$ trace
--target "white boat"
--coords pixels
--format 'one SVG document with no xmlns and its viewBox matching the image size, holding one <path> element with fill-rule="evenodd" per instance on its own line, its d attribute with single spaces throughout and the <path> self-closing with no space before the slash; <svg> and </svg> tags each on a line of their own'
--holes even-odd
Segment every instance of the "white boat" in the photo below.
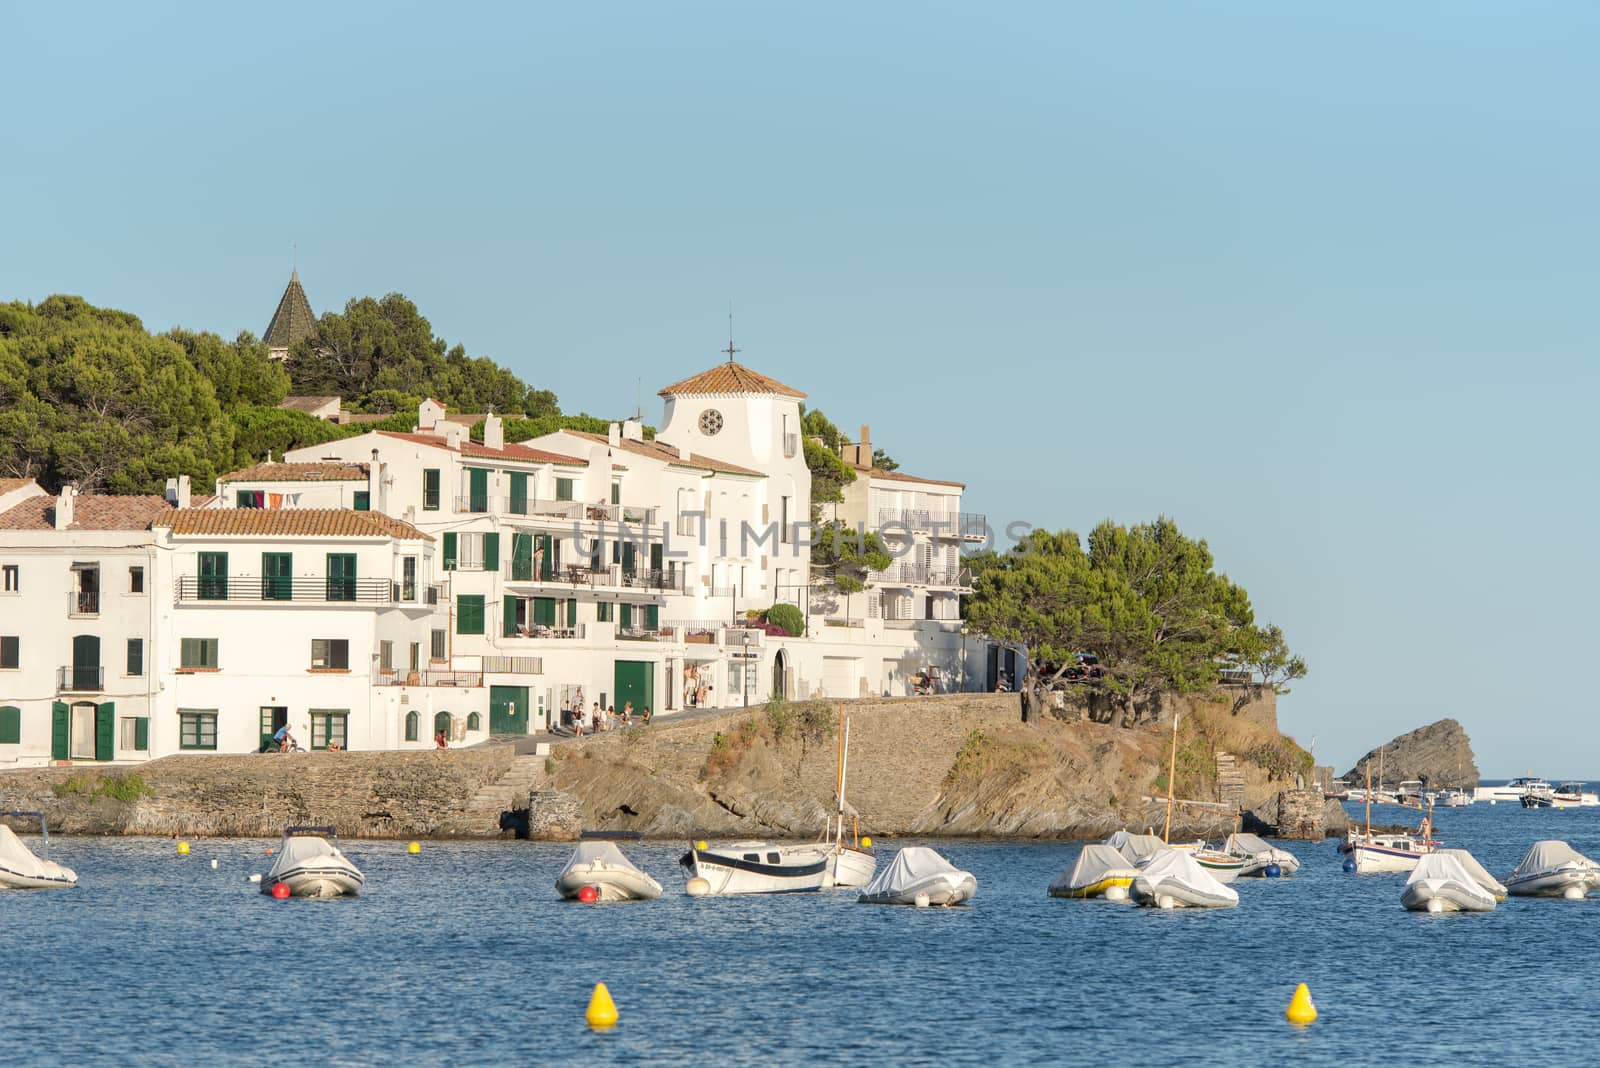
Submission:
<svg viewBox="0 0 1600 1068">
<path fill-rule="evenodd" d="M 1532 776 L 1517 777 L 1503 786 L 1477 786 L 1474 791 L 1475 800 L 1496 802 L 1503 801 L 1518 802 L 1526 792 L 1553 792 L 1551 785 L 1544 779 Z"/>
<path fill-rule="evenodd" d="M 1365 834 L 1353 832 L 1346 848 L 1355 862 L 1357 873 L 1408 872 L 1414 870 L 1419 860 L 1434 851 L 1435 843 L 1410 834 L 1398 833 Z"/>
<path fill-rule="evenodd" d="M 0 889 L 47 889 L 75 886 L 78 876 L 73 870 L 48 859 L 48 832 L 44 815 L 40 812 L 11 811 L 0 814 L 9 817 L 36 818 L 39 823 L 44 857 L 37 856 L 19 839 L 9 826 L 0 823 Z"/>
<path fill-rule="evenodd" d="M 358 895 L 364 886 L 364 875 L 334 843 L 335 832 L 332 826 L 291 826 L 285 830 L 275 861 L 260 883 L 261 893 L 271 894 L 274 886 L 280 884 L 286 885 L 292 897 L 327 898 Z"/>
<path fill-rule="evenodd" d="M 1448 856 L 1456 859 L 1471 877 L 1498 902 L 1504 901 L 1508 894 L 1506 886 L 1492 876 L 1469 851 L 1462 849 L 1437 849 L 1435 855 Z"/>
<path fill-rule="evenodd" d="M 1254 834 L 1241 832 L 1230 835 L 1224 846 L 1224 851 L 1245 861 L 1244 867 L 1238 872 L 1239 876 L 1263 876 L 1270 865 L 1276 864 L 1284 876 L 1292 875 L 1300 869 L 1300 863 L 1297 857 L 1287 850 L 1273 846 L 1265 840 Z"/>
<path fill-rule="evenodd" d="M 1235 907 L 1239 900 L 1237 892 L 1217 880 L 1186 852 L 1178 850 L 1167 850 L 1150 860 L 1132 882 L 1130 889 L 1133 900 L 1141 905 L 1165 909 L 1189 907 Z"/>
<path fill-rule="evenodd" d="M 690 880 L 703 878 L 709 886 L 704 892 L 711 895 L 755 894 L 814 891 L 822 889 L 827 876 L 829 854 L 825 846 L 813 845 L 781 845 L 758 841 L 744 841 L 711 847 L 698 842 L 679 860 Z"/>
<path fill-rule="evenodd" d="M 1094 843 L 1083 847 L 1072 867 L 1060 875 L 1049 887 L 1050 896 L 1064 898 L 1086 898 L 1103 897 L 1109 900 L 1128 900 L 1131 883 L 1140 872 L 1118 849 L 1106 844 Z"/>
<path fill-rule="evenodd" d="M 1159 835 L 1131 833 L 1125 830 L 1119 830 L 1107 838 L 1105 844 L 1119 851 L 1131 866 L 1140 866 L 1168 847 Z"/>
<path fill-rule="evenodd" d="M 962 904 L 973 899 L 977 887 L 975 878 L 971 873 L 957 869 L 936 851 L 928 847 L 908 846 L 898 852 L 889 866 L 875 877 L 862 891 L 858 903 L 913 905 L 920 907 L 932 905 L 946 906 Z"/>
<path fill-rule="evenodd" d="M 1452 788 L 1440 792 L 1435 803 L 1440 807 L 1454 808 L 1471 806 L 1475 799 L 1474 795 L 1462 789 Z"/>
<path fill-rule="evenodd" d="M 1422 781 L 1418 780 L 1406 780 L 1399 783 L 1394 795 L 1396 803 L 1404 807 L 1419 809 L 1424 809 L 1429 805 L 1425 797 Z"/>
<path fill-rule="evenodd" d="M 1557 808 L 1571 807 L 1585 807 L 1600 806 L 1600 795 L 1584 790 L 1585 783 L 1578 781 L 1565 781 L 1555 787 L 1552 794 L 1552 801 Z"/>
<path fill-rule="evenodd" d="M 1496 898 L 1480 884 L 1455 856 L 1443 853 L 1434 853 L 1421 857 L 1402 890 L 1401 901 L 1403 907 L 1411 911 L 1444 912 L 1488 912 L 1496 908 Z"/>
<path fill-rule="evenodd" d="M 1222 850 L 1211 849 L 1204 841 L 1200 842 L 1171 844 L 1170 848 L 1188 853 L 1199 866 L 1220 882 L 1226 883 L 1231 882 L 1243 872 L 1248 863 L 1246 859 Z"/>
<path fill-rule="evenodd" d="M 839 737 L 836 783 L 836 810 L 824 831 L 823 842 L 828 855 L 824 887 L 863 887 L 872 880 L 878 861 L 871 849 L 871 840 L 861 838 L 854 811 L 850 810 L 851 828 L 847 836 L 845 828 L 846 812 L 845 789 L 848 766 L 850 722 L 843 714 L 840 701 L 840 714 L 844 725 Z"/>
<path fill-rule="evenodd" d="M 556 888 L 564 899 L 577 899 L 585 886 L 594 888 L 599 902 L 616 902 L 634 900 L 652 900 L 661 897 L 662 889 L 660 884 L 630 862 L 615 844 L 609 841 L 580 841 L 556 881 Z"/>
<path fill-rule="evenodd" d="M 1600 887 L 1600 865 L 1578 853 L 1565 841 L 1543 840 L 1535 843 L 1505 880 L 1508 893 L 1512 895 L 1581 898 Z"/>
</svg>

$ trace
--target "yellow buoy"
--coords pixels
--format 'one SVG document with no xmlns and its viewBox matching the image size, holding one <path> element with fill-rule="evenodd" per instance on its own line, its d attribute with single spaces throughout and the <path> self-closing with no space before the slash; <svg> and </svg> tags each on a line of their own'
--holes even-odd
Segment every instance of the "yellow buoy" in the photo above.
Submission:
<svg viewBox="0 0 1600 1068">
<path fill-rule="evenodd" d="M 1307 984 L 1299 983 L 1286 1010 L 1286 1018 L 1292 1023 L 1303 1025 L 1313 1022 L 1317 1017 L 1317 1011 L 1313 1005 Z"/>
<path fill-rule="evenodd" d="M 598 982 L 594 988 L 586 1013 L 586 1021 L 592 1028 L 601 1029 L 608 1028 L 615 1025 L 618 1019 L 618 1010 L 604 982 Z"/>
<path fill-rule="evenodd" d="M 697 850 L 706 850 L 708 846 L 707 842 L 703 840 L 699 840 L 694 843 L 694 848 Z"/>
<path fill-rule="evenodd" d="M 177 843 L 176 850 L 178 855 L 183 856 L 189 855 L 190 851 L 190 844 L 186 841 L 181 840 Z"/>
<path fill-rule="evenodd" d="M 861 838 L 861 847 L 868 849 L 872 848 L 872 840 L 870 836 Z"/>
<path fill-rule="evenodd" d="M 416 841 L 411 841 L 406 848 L 409 855 L 416 855 L 420 854 L 421 848 L 420 843 Z"/>
</svg>

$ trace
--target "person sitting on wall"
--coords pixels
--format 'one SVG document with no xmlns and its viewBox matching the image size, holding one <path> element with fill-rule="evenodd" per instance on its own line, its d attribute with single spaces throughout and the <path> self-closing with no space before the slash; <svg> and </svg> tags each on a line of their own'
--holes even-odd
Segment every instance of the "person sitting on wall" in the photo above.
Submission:
<svg viewBox="0 0 1600 1068">
<path fill-rule="evenodd" d="M 641 723 L 646 726 L 650 723 L 652 715 L 650 707 L 646 706 L 643 710 L 640 717 Z"/>
<path fill-rule="evenodd" d="M 443 729 L 440 729 L 435 736 L 435 742 L 436 748 L 441 750 L 448 749 L 448 741 L 446 733 Z"/>
<path fill-rule="evenodd" d="M 633 708 L 631 700 L 625 702 L 624 707 L 620 715 L 620 723 L 625 726 L 631 722 L 633 713 Z"/>
</svg>

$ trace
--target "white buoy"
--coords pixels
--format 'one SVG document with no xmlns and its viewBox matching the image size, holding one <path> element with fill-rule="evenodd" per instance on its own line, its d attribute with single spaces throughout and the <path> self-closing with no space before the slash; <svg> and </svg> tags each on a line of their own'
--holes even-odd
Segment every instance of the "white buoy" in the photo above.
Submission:
<svg viewBox="0 0 1600 1068">
<path fill-rule="evenodd" d="M 262 874 L 258 873 L 248 875 L 248 881 L 254 883 L 259 883 L 262 879 Z"/>
<path fill-rule="evenodd" d="M 1437 898 L 1431 898 L 1427 903 L 1427 907 L 1426 911 L 1430 913 L 1443 913 L 1443 902 Z"/>
<path fill-rule="evenodd" d="M 210 865 L 213 870 L 217 870 L 219 865 L 217 858 L 210 861 Z"/>
<path fill-rule="evenodd" d="M 1123 902 L 1129 899 L 1129 891 L 1127 887 L 1114 885 L 1107 888 L 1104 894 L 1105 900 L 1116 902 Z"/>
<path fill-rule="evenodd" d="M 1157 905 L 1159 909 L 1168 910 L 1175 908 L 1175 900 L 1170 896 L 1164 895 L 1157 895 Z"/>
<path fill-rule="evenodd" d="M 1568 900 L 1580 900 L 1584 898 L 1586 893 L 1585 888 L 1581 885 L 1573 885 L 1564 889 L 1562 896 Z"/>
<path fill-rule="evenodd" d="M 688 880 L 685 887 L 686 894 L 693 897 L 700 897 L 709 895 L 711 891 L 709 881 L 702 877 L 695 877 Z"/>
<path fill-rule="evenodd" d="M 927 908 L 930 904 L 930 899 L 928 893 L 919 893 L 914 896 L 914 906 L 918 908 Z"/>
</svg>

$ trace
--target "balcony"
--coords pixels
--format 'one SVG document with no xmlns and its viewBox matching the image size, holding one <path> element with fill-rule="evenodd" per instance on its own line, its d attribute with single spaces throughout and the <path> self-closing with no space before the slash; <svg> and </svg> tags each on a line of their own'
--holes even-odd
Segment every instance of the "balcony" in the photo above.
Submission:
<svg viewBox="0 0 1600 1068">
<path fill-rule="evenodd" d="M 57 675 L 57 691 L 61 693 L 87 693 L 102 692 L 104 687 L 104 667 L 99 665 L 73 665 L 59 668 Z"/>
<path fill-rule="evenodd" d="M 69 617 L 78 618 L 93 617 L 98 616 L 100 608 L 100 595 L 98 591 L 80 591 L 68 592 L 68 606 L 67 610 Z"/>
<path fill-rule="evenodd" d="M 961 590 L 970 588 L 971 572 L 967 568 L 952 572 L 907 562 L 902 562 L 880 572 L 873 572 L 870 579 L 879 586 L 904 586 L 944 588 Z"/>
<path fill-rule="evenodd" d="M 800 447 L 798 433 L 789 433 L 783 435 L 783 454 L 786 459 L 792 459 L 798 454 Z"/>
<path fill-rule="evenodd" d="M 520 577 L 514 573 L 509 581 L 513 583 L 528 583 L 569 588 L 624 588 L 657 591 L 685 592 L 686 572 L 670 569 L 647 569 L 624 575 L 618 565 L 596 569 L 580 564 L 570 564 L 554 568 L 547 574 L 537 571 L 532 576 Z"/>
<path fill-rule="evenodd" d="M 391 600 L 397 603 L 421 604 L 430 606 L 437 605 L 441 597 L 441 588 L 438 584 L 419 586 L 414 582 L 409 584 L 402 581 L 392 581 L 391 586 Z"/>
<path fill-rule="evenodd" d="M 373 684 L 379 686 L 469 687 L 481 687 L 483 683 L 482 672 L 440 671 L 415 671 L 381 670 L 374 675 Z"/>
<path fill-rule="evenodd" d="M 527 674 L 532 675 L 543 675 L 542 658 L 534 656 L 483 656 L 481 660 L 483 673 Z"/>
<path fill-rule="evenodd" d="M 622 577 L 624 587 L 682 593 L 686 592 L 685 572 L 674 569 L 644 569 Z"/>
<path fill-rule="evenodd" d="M 480 514 L 487 514 L 490 509 L 491 498 L 486 495 L 467 495 L 455 497 L 455 511 L 459 513 Z"/>
<path fill-rule="evenodd" d="M 325 577 L 183 576 L 176 579 L 176 601 L 180 604 L 223 602 L 259 604 L 280 603 L 355 603 L 368 605 L 394 603 L 395 584 L 386 579 L 329 578 Z"/>
<path fill-rule="evenodd" d="M 526 623 L 519 625 L 506 626 L 502 623 L 499 636 L 506 639 L 551 640 L 573 640 L 585 637 L 585 629 L 583 625 L 571 626 L 563 626 L 533 623 Z"/>
<path fill-rule="evenodd" d="M 881 534 L 886 526 L 893 526 L 917 533 L 927 533 L 938 539 L 958 539 L 966 541 L 985 541 L 990 534 L 986 514 L 917 509 L 879 508 L 875 510 L 875 529 Z"/>
</svg>

